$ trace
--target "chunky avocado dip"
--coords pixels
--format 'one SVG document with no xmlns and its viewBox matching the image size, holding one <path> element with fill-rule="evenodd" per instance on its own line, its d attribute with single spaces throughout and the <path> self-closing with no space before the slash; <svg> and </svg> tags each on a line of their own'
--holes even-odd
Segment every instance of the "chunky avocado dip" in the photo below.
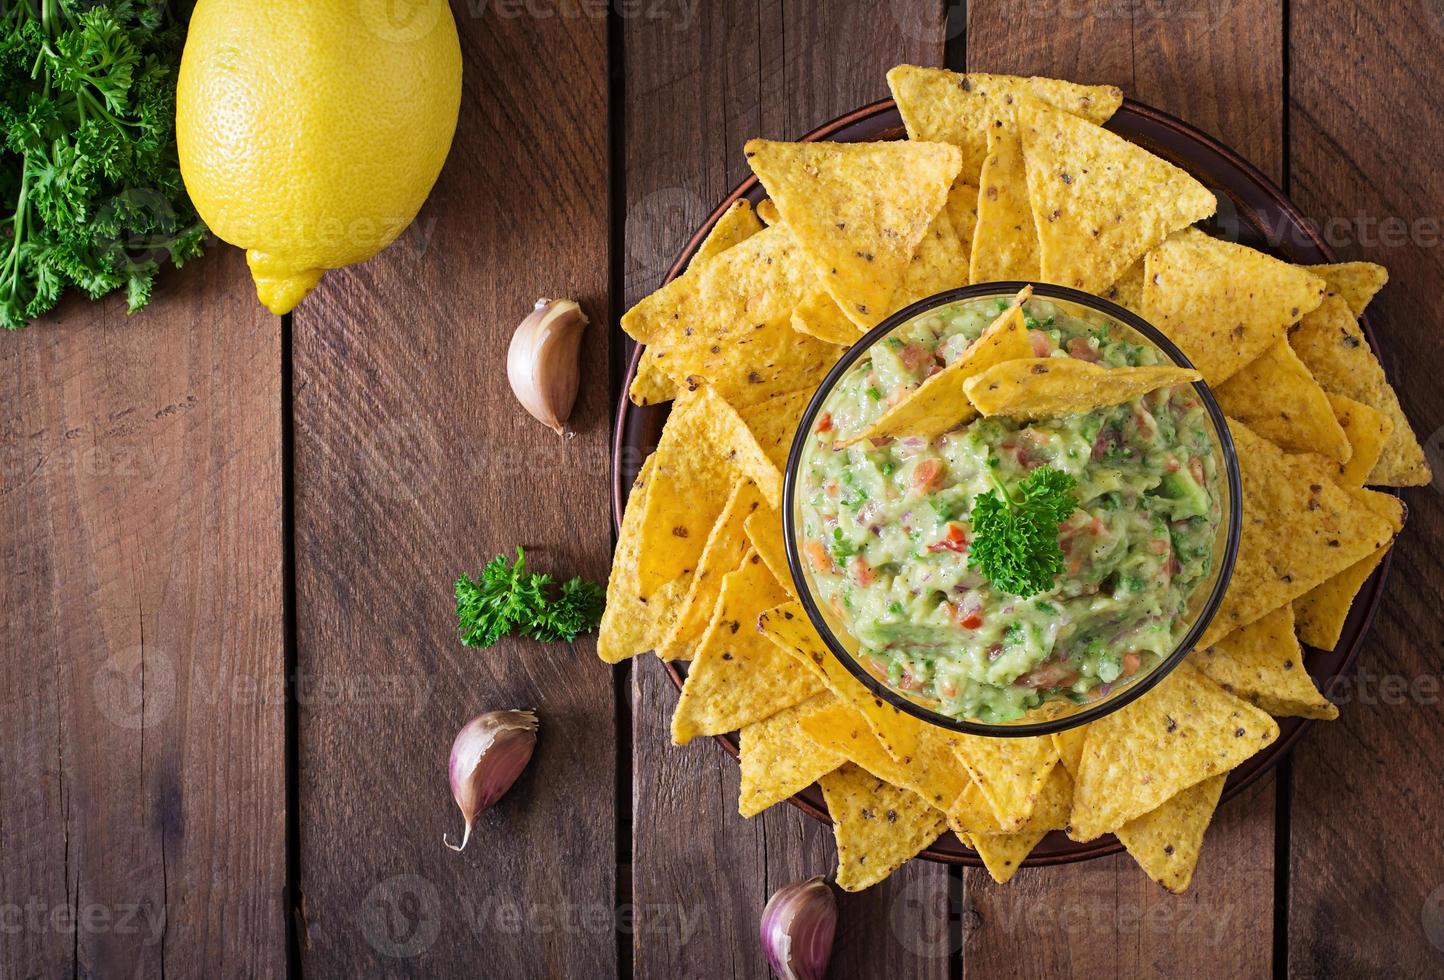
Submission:
<svg viewBox="0 0 1444 980">
<path fill-rule="evenodd" d="M 1078 415 L 1024 422 L 981 416 L 934 437 L 879 438 L 841 445 L 933 374 L 955 361 L 1004 308 L 1007 300 L 975 299 L 949 304 L 913 318 L 881 340 L 838 381 L 817 417 L 799 475 L 798 494 L 802 556 L 812 571 L 820 598 L 856 639 L 859 658 L 894 687 L 933 702 L 941 714 L 991 723 L 1012 721 L 1047 700 L 1088 701 L 1167 657 L 1186 630 L 1192 594 L 1209 577 L 1221 515 L 1219 471 L 1207 411 L 1191 385 L 1178 385 Z M 1056 528 L 1062 567 L 1049 587 L 1026 597 L 1008 593 L 969 564 L 973 514 L 980 496 L 1017 486 L 1047 467 L 1067 475 L 1077 504 Z M 1078 358 L 1112 368 L 1168 364 L 1167 358 L 1128 329 L 1089 312 L 1084 320 L 1047 301 L 1032 299 L 1023 308 L 1034 357 Z"/>
</svg>

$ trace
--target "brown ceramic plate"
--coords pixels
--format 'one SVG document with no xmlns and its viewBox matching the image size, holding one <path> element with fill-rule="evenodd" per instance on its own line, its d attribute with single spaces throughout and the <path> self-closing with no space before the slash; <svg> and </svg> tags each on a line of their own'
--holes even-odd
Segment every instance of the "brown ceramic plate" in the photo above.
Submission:
<svg viewBox="0 0 1444 980">
<path fill-rule="evenodd" d="M 1309 264 L 1334 261 L 1327 246 L 1278 187 L 1237 153 L 1174 117 L 1127 99 L 1106 127 L 1185 169 L 1218 195 L 1219 213 L 1204 226 L 1210 231 L 1293 262 Z M 656 447 L 669 406 L 635 407 L 626 396 L 642 348 L 633 349 L 623 383 L 614 427 L 612 500 L 614 521 L 619 528 L 627 492 L 645 457 Z M 1392 559 L 1391 551 L 1357 596 L 1335 651 L 1309 649 L 1306 660 L 1311 676 L 1325 693 L 1335 689 L 1361 646 L 1383 592 Z M 888 99 L 854 111 L 823 126 L 803 138 L 850 142 L 902 138 L 903 126 L 893 101 Z M 1279 718 L 1280 738 L 1232 772 L 1222 796 L 1226 802 L 1276 765 L 1312 722 Z M 1024 866 L 1067 863 L 1118 852 L 1122 847 L 1111 835 L 1085 844 L 1073 841 L 1060 832 L 1052 832 L 1034 849 Z M 719 204 L 668 271 L 667 282 L 679 275 L 718 216 L 739 197 L 758 203 L 765 195 L 756 178 L 749 178 Z M 948 833 L 921 854 L 929 859 L 981 867 L 979 857 Z M 813 785 L 789 802 L 820 820 L 828 820 L 819 788 Z M 718 736 L 717 741 L 731 756 L 737 756 L 736 736 Z M 684 676 L 673 663 L 664 665 L 680 691 Z M 1376 352 L 1378 342 L 1365 316 L 1361 326 Z"/>
</svg>

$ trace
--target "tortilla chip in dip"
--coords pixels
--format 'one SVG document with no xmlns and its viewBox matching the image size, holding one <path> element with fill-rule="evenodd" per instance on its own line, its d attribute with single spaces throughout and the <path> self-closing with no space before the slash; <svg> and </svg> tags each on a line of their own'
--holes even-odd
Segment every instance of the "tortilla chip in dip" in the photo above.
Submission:
<svg viewBox="0 0 1444 980">
<path fill-rule="evenodd" d="M 1040 419 L 1085 413 L 1099 407 L 1124 403 L 1156 389 L 1200 381 L 1199 371 L 1168 366 L 1106 368 L 1086 361 L 1064 357 L 1029 358 L 1002 361 L 967 379 L 962 386 L 968 399 L 983 416 L 1001 415 L 1014 418 Z"/>
</svg>

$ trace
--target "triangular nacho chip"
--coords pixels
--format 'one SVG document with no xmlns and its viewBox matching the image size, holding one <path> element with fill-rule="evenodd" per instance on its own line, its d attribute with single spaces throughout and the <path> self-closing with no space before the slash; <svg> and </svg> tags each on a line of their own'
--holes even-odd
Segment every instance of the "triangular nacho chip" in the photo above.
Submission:
<svg viewBox="0 0 1444 980">
<path fill-rule="evenodd" d="M 1338 709 L 1317 690 L 1305 667 L 1303 652 L 1296 635 L 1293 606 L 1286 604 L 1249 625 L 1233 632 L 1213 646 L 1197 649 L 1189 655 L 1189 660 L 1228 692 L 1249 702 L 1276 717 L 1293 716 L 1328 720 L 1338 717 Z"/>
<path fill-rule="evenodd" d="M 1031 346 L 1021 304 L 1031 295 L 1031 287 L 1020 292 L 1011 306 L 990 324 L 956 361 L 929 378 L 886 410 L 881 416 L 860 432 L 840 444 L 844 446 L 866 439 L 903 435 L 936 436 L 977 415 L 964 393 L 964 385 L 969 378 L 1005 360 L 1029 357 Z"/>
<path fill-rule="evenodd" d="M 969 256 L 946 208 L 939 211 L 917 248 L 891 301 L 889 313 L 899 310 L 915 302 L 946 290 L 966 285 L 968 281 Z"/>
<path fill-rule="evenodd" d="M 796 598 L 796 590 L 787 561 L 780 517 L 774 509 L 765 505 L 747 517 L 744 525 L 747 538 L 769 569 L 792 598 Z"/>
<path fill-rule="evenodd" d="M 1391 541 L 1296 599 L 1293 604 L 1300 640 L 1319 649 L 1332 650 L 1337 646 L 1351 606 L 1361 588 L 1380 563 L 1392 545 Z M 1404 517 L 1402 502 L 1396 496 L 1361 489 L 1353 491 L 1355 499 L 1389 522 L 1395 534 L 1402 530 Z"/>
<path fill-rule="evenodd" d="M 764 613 L 759 620 L 759 629 L 774 643 L 804 665 L 841 700 L 863 714 L 872 730 L 889 754 L 897 761 L 905 765 L 911 764 L 918 751 L 920 722 L 875 695 L 846 669 L 831 653 L 797 602 L 788 602 Z"/>
<path fill-rule="evenodd" d="M 1329 402 L 1327 395 L 1286 341 L 1281 338 L 1269 347 L 1256 359 L 1238 370 L 1223 384 L 1212 389 L 1220 407 L 1227 415 L 1245 423 L 1258 434 L 1293 452 L 1316 452 L 1343 464 L 1350 458 L 1352 447 Z"/>
<path fill-rule="evenodd" d="M 1209 645 L 1299 596 L 1385 545 L 1393 534 L 1390 523 L 1331 480 L 1324 467 L 1301 456 L 1291 456 L 1233 419 L 1228 423 L 1237 449 L 1243 489 L 1243 525 L 1238 554 L 1227 591 L 1200 645 Z"/>
<path fill-rule="evenodd" d="M 1089 725 L 1081 725 L 1052 735 L 1055 746 L 1059 753 L 1060 760 L 1070 775 L 1076 778 L 1079 764 L 1088 732 Z"/>
<path fill-rule="evenodd" d="M 820 289 L 804 298 L 793 310 L 791 316 L 791 326 L 797 331 L 833 344 L 852 345 L 862 336 L 862 330 L 846 316 L 827 291 Z"/>
<path fill-rule="evenodd" d="M 814 394 L 812 387 L 780 394 L 764 401 L 739 408 L 738 413 L 764 454 L 780 472 L 784 470 L 799 420 Z"/>
<path fill-rule="evenodd" d="M 1380 265 L 1368 262 L 1348 262 L 1342 263 L 1304 266 L 1309 272 L 1325 280 L 1330 291 L 1338 294 L 1345 302 L 1356 317 L 1362 314 L 1369 303 L 1388 281 L 1388 270 Z"/>
<path fill-rule="evenodd" d="M 751 817 L 799 792 L 842 764 L 846 760 L 839 754 L 820 748 L 800 729 L 799 720 L 832 700 L 832 696 L 825 691 L 790 707 L 767 719 L 744 726 L 739 730 L 739 760 L 741 775 L 738 809 L 741 816 Z"/>
<path fill-rule="evenodd" d="M 1187 890 L 1199 856 L 1204 835 L 1218 804 L 1227 776 L 1221 773 L 1184 790 L 1152 811 L 1134 819 L 1116 831 L 1117 838 L 1148 876 L 1175 894 Z"/>
<path fill-rule="evenodd" d="M 939 810 L 944 810 L 957 798 L 969 781 L 968 773 L 954 754 L 950 735 L 930 726 L 920 726 L 918 752 L 907 766 L 892 758 L 875 735 L 863 714 L 849 705 L 834 699 L 800 720 L 800 726 L 810 739 L 826 750 L 837 752 L 879 778 L 917 793 Z"/>
<path fill-rule="evenodd" d="M 1354 316 L 1343 299 L 1330 295 L 1291 332 L 1290 341 L 1296 352 L 1325 390 L 1347 396 L 1372 407 L 1388 416 L 1394 427 L 1377 464 L 1367 480 L 1370 484 L 1394 486 L 1424 485 L 1430 482 L 1430 470 L 1423 451 L 1404 414 L 1396 393 L 1387 381 L 1382 367 L 1375 357 Z"/>
<path fill-rule="evenodd" d="M 1039 240 L 1041 279 L 1098 294 L 1114 283 L 1132 263 L 1171 233 L 1215 212 L 1215 196 L 1191 176 L 1142 148 L 1079 117 L 1026 98 L 1016 110 L 1022 136 L 1029 195 Z"/>
<path fill-rule="evenodd" d="M 1118 87 L 1079 84 L 1048 78 L 976 73 L 961 74 L 940 69 L 900 65 L 888 71 L 887 79 L 910 139 L 950 143 L 962 149 L 962 178 L 975 183 L 987 151 L 987 129 L 1000 116 L 1010 118 L 1017 100 L 1028 95 L 1101 125 L 1121 106 L 1122 94 Z"/>
<path fill-rule="evenodd" d="M 989 128 L 988 149 L 979 177 L 976 226 L 973 233 L 970 263 L 970 282 L 1037 279 L 1039 275 L 1039 244 L 1027 188 L 1021 138 L 1015 126 L 997 122 Z"/>
<path fill-rule="evenodd" d="M 950 190 L 945 210 L 959 238 L 965 270 L 969 265 L 975 227 L 978 216 L 979 190 L 977 185 L 959 178 Z"/>
<path fill-rule="evenodd" d="M 1049 736 L 1006 738 L 994 738 L 963 734 L 954 738 L 955 752 L 990 805 L 1002 831 L 1010 833 L 1019 830 L 1033 812 L 1051 770 L 1059 760 L 1058 750 Z"/>
<path fill-rule="evenodd" d="M 1002 833 L 992 806 L 978 785 L 969 776 L 962 790 L 947 808 L 948 826 L 964 840 L 974 834 L 998 834 Z"/>
<path fill-rule="evenodd" d="M 1371 406 L 1339 394 L 1326 393 L 1326 397 L 1339 424 L 1350 444 L 1351 451 L 1346 463 L 1340 465 L 1337 482 L 1344 487 L 1362 487 L 1379 459 L 1394 427 L 1389 417 Z"/>
<path fill-rule="evenodd" d="M 1069 815 L 1072 797 L 1072 780 L 1063 766 L 1054 766 L 1050 773 L 1032 813 L 1016 832 L 1002 834 L 968 833 L 965 843 L 977 851 L 991 877 L 1000 885 L 1009 881 L 1035 846 L 1051 831 L 1065 829 Z"/>
<path fill-rule="evenodd" d="M 1199 381 L 1198 371 L 1168 366 L 1124 367 L 1110 368 L 1068 357 L 1028 358 L 1003 361 L 967 379 L 963 386 L 967 398 L 982 415 L 1029 419 L 1043 419 L 1085 413 L 1099 407 L 1124 403 L 1156 389 Z"/>
<path fill-rule="evenodd" d="M 943 206 L 961 161 L 957 148 L 939 143 L 896 142 L 838 143 L 785 143 L 751 139 L 744 148 L 749 163 L 769 193 L 787 227 L 811 261 L 824 287 L 850 319 L 862 326 L 876 325 L 891 308 L 891 301 L 917 247 Z"/>
<path fill-rule="evenodd" d="M 599 630 L 597 649 L 600 659 L 608 663 L 615 663 L 654 649 L 667 635 L 681 610 L 681 601 L 690 584 L 690 574 L 681 575 L 667 582 L 648 599 L 642 598 L 637 575 L 645 502 L 655 464 L 655 454 L 645 461 L 630 492 L 608 580 L 606 602 Z"/>
<path fill-rule="evenodd" d="M 833 825 L 838 855 L 837 885 L 847 891 L 860 891 L 884 879 L 900 866 L 936 840 L 946 827 L 945 816 L 913 792 L 889 784 L 850 764 L 846 764 L 819 780 Z"/>
<path fill-rule="evenodd" d="M 1242 245 L 1218 240 L 1196 229 L 1187 229 L 1169 238 L 1146 255 L 1140 313 L 1178 345 L 1211 385 L 1218 386 L 1283 338 L 1289 326 L 1319 305 L 1325 293 L 1324 281 L 1302 269 Z"/>
<path fill-rule="evenodd" d="M 1070 834 L 1082 841 L 1092 840 L 1150 812 L 1181 791 L 1203 780 L 1230 770 L 1278 738 L 1279 727 L 1265 712 L 1229 694 L 1185 661 L 1153 689 L 1117 711 L 1092 723 L 1079 765 L 1070 820 Z"/>
<path fill-rule="evenodd" d="M 681 745 L 698 736 L 723 734 L 765 719 L 822 691 L 824 686 L 755 629 L 759 613 L 785 599 L 785 594 L 760 559 L 750 551 L 740 568 L 726 576 L 712 620 L 698 645 L 671 722 L 673 744 Z"/>
<path fill-rule="evenodd" d="M 677 384 L 659 364 L 657 355 L 660 348 L 649 346 L 643 352 L 638 362 L 638 367 L 627 392 L 632 403 L 640 406 L 653 405 L 672 400 L 676 396 Z"/>
</svg>

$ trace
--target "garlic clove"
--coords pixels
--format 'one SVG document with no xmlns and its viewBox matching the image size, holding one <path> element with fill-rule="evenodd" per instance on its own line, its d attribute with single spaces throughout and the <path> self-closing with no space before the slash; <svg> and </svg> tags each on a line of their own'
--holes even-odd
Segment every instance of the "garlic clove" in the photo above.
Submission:
<svg viewBox="0 0 1444 980">
<path fill-rule="evenodd" d="M 513 334 L 507 357 L 508 380 L 514 393 L 528 413 L 561 435 L 567 435 L 566 424 L 576 400 L 579 380 L 579 344 L 588 319 L 577 303 L 571 300 L 551 300 L 543 298 L 538 300 L 533 310 L 521 323 Z"/>
<path fill-rule="evenodd" d="M 821 876 L 782 887 L 769 900 L 763 911 L 760 924 L 761 943 L 770 968 L 780 980 L 822 980 L 827 970 L 836 929 L 837 905 L 833 890 Z"/>
<path fill-rule="evenodd" d="M 465 820 L 464 833 L 460 845 L 453 845 L 444 836 L 444 843 L 453 850 L 462 851 L 467 844 L 476 816 L 492 806 L 506 793 L 523 771 L 531 758 L 537 738 L 537 719 L 533 711 L 503 710 L 484 713 L 471 720 L 458 732 L 451 749 L 448 770 L 451 789 Z"/>
</svg>

